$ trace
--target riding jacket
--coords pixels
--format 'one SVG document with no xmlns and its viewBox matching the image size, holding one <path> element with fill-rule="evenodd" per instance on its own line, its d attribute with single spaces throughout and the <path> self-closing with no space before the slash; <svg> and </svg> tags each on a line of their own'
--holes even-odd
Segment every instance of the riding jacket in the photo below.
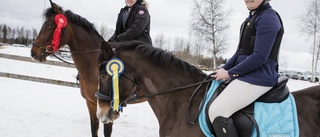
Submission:
<svg viewBox="0 0 320 137">
<path fill-rule="evenodd" d="M 130 9 L 127 6 L 121 9 L 119 14 L 118 15 L 115 32 L 109 40 L 110 41 L 122 41 L 135 40 L 139 40 L 145 42 L 152 45 L 152 41 L 150 35 L 150 17 L 149 12 L 145 6 L 138 4 L 134 4 Z"/>
<path fill-rule="evenodd" d="M 278 78 L 278 73 L 277 75 L 278 67 L 278 55 L 283 33 L 283 27 L 282 22 L 280 17 L 271 7 L 269 3 L 267 3 L 255 11 L 250 13 L 249 17 L 243 22 L 240 32 L 240 39 L 238 48 L 235 53 L 223 67 L 228 73 L 231 79 L 236 79 L 256 85 L 265 86 L 273 86 L 277 84 Z"/>
</svg>

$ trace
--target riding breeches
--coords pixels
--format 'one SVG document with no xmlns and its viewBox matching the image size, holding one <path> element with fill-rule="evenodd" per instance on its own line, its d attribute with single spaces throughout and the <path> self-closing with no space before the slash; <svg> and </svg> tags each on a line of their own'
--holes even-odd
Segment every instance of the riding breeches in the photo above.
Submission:
<svg viewBox="0 0 320 137">
<path fill-rule="evenodd" d="M 261 86 L 255 85 L 248 83 L 236 79 L 229 83 L 229 84 L 218 97 L 214 100 L 209 108 L 209 116 L 211 123 L 216 117 L 221 116 L 228 118 L 234 113 L 250 104 L 262 95 L 271 89 L 272 87 Z"/>
</svg>

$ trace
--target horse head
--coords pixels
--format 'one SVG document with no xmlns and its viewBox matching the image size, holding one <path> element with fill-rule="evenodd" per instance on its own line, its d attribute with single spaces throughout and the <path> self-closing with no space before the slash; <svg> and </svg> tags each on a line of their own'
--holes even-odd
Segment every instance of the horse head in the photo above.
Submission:
<svg viewBox="0 0 320 137">
<path fill-rule="evenodd" d="M 40 62 L 42 62 L 46 61 L 46 57 L 56 51 L 61 47 L 64 45 L 66 45 L 71 34 L 71 31 L 68 25 L 68 22 L 66 17 L 64 14 L 64 12 L 61 7 L 54 3 L 50 0 L 51 6 L 51 8 L 48 8 L 44 14 L 45 20 L 37 37 L 34 42 L 31 50 L 31 54 L 32 58 Z"/>
<path fill-rule="evenodd" d="M 121 50 L 117 50 L 117 48 L 112 48 L 110 44 L 106 42 L 102 42 L 101 49 L 99 72 L 99 89 L 96 94 L 97 100 L 97 116 L 101 122 L 106 123 L 112 122 L 118 118 L 120 114 L 119 112 L 125 107 L 127 103 L 137 103 L 135 99 L 132 102 L 128 100 L 135 98 L 132 96 L 140 96 L 141 94 L 139 89 L 136 85 L 136 81 L 129 67 L 123 65 L 126 64 L 121 60 L 121 56 L 125 56 L 128 57 L 128 55 L 123 55 L 127 53 L 122 53 Z M 140 103 L 145 101 L 144 99 L 139 101 Z M 135 91 L 138 94 L 133 95 Z M 121 43 L 113 43 L 121 45 Z M 135 43 L 140 44 L 141 42 Z M 120 72 L 113 72 L 118 71 Z"/>
</svg>

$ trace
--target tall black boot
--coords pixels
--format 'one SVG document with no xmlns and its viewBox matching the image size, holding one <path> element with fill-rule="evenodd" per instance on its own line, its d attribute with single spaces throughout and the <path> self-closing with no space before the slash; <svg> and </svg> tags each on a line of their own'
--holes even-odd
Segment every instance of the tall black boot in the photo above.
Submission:
<svg viewBox="0 0 320 137">
<path fill-rule="evenodd" d="M 214 130 L 216 137 L 238 137 L 238 134 L 236 129 L 233 123 L 233 120 L 230 118 L 225 118 L 221 116 L 215 118 L 212 124 L 212 126 Z"/>
</svg>

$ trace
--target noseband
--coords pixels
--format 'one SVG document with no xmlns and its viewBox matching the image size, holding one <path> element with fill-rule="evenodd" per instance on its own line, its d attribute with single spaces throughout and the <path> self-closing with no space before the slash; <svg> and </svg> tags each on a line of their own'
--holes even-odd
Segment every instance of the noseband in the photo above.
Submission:
<svg viewBox="0 0 320 137">
<path fill-rule="evenodd" d="M 100 92 L 96 92 L 95 96 L 97 96 L 95 97 L 101 100 L 108 101 L 113 101 L 112 89 L 111 86 L 109 86 L 108 90 L 107 91 L 107 95 L 104 94 Z M 106 75 L 109 75 L 104 71 L 100 72 L 100 75 L 103 75 L 99 77 L 99 81 L 101 81 L 106 78 Z M 133 78 L 132 80 L 124 71 L 123 75 L 135 85 L 133 86 L 137 86 L 136 82 Z M 126 102 L 122 102 L 119 104 L 124 105 L 126 106 L 127 103 L 132 103 L 130 102 L 124 101 Z M 109 79 L 108 83 L 110 84 L 108 85 L 113 85 L 112 84 L 112 79 Z"/>
</svg>

